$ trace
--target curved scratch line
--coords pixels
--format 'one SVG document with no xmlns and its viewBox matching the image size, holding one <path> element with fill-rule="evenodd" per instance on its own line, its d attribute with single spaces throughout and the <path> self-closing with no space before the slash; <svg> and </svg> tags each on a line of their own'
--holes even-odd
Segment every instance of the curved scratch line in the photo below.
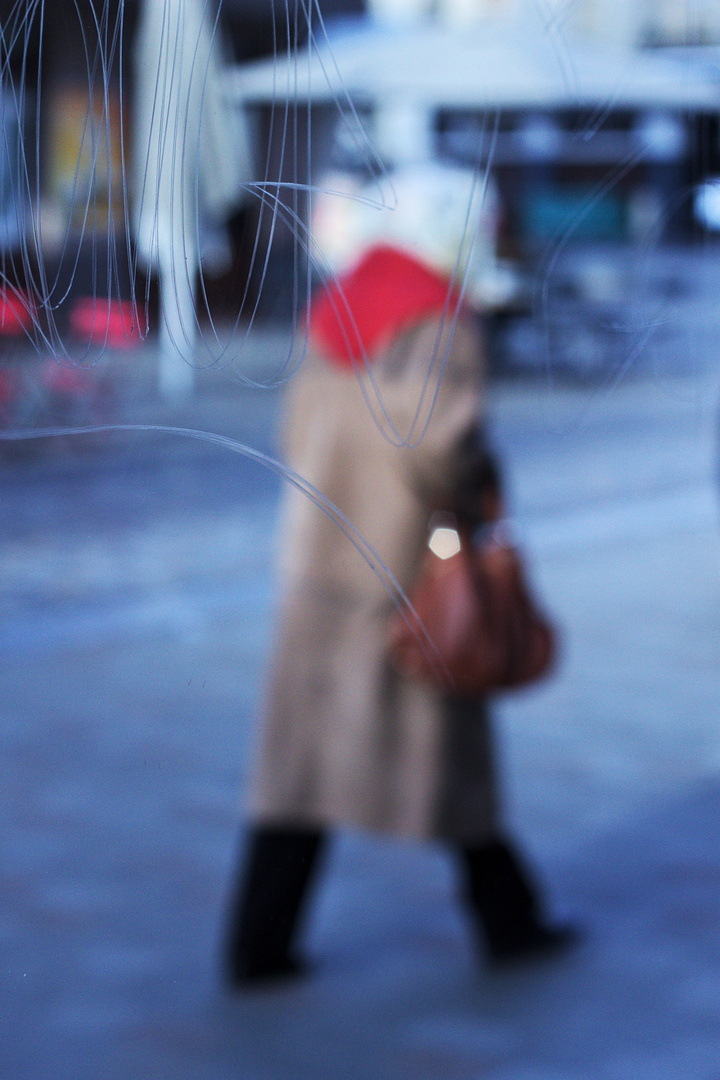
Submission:
<svg viewBox="0 0 720 1080">
<path fill-rule="evenodd" d="M 335 503 L 299 474 L 272 456 L 230 437 L 203 430 L 169 425 L 119 423 L 102 425 L 57 427 L 10 432 L 0 431 L 0 441 L 23 441 L 35 439 L 64 437 L 115 432 L 165 434 L 202 441 L 240 455 L 263 466 L 286 481 L 304 495 L 335 524 L 352 544 L 375 575 L 389 597 L 397 607 L 410 627 L 417 625 L 416 636 L 425 652 L 446 677 L 450 677 L 434 643 L 421 621 L 406 593 L 374 547 L 368 542 Z"/>
</svg>

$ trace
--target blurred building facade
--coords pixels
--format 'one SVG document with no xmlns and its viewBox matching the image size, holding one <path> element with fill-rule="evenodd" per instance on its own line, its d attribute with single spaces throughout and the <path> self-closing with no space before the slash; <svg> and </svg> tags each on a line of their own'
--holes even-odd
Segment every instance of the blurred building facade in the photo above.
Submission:
<svg viewBox="0 0 720 1080">
<path fill-rule="evenodd" d="M 393 21 L 432 18 L 458 25 L 467 25 L 487 19 L 514 20 L 526 18 L 529 12 L 541 10 L 549 27 L 578 30 L 589 38 L 625 48 L 653 45 L 720 44 L 720 7 L 712 0 L 581 0 L 573 4 L 565 0 L 548 0 L 540 6 L 529 0 L 367 0 L 369 10 L 373 17 Z"/>
</svg>

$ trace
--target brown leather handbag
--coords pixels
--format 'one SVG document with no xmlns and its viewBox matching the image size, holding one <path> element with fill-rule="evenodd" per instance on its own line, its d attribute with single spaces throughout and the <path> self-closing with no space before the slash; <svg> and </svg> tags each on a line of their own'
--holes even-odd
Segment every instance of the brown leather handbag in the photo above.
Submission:
<svg viewBox="0 0 720 1080">
<path fill-rule="evenodd" d="M 521 558 L 516 547 L 499 536 L 497 527 L 479 543 L 468 533 L 460 533 L 460 550 L 444 559 L 428 548 L 415 589 L 409 594 L 410 606 L 394 611 L 389 629 L 392 664 L 404 676 L 430 682 L 443 690 L 467 696 L 483 696 L 533 683 L 549 673 L 557 656 L 556 631 L 535 601 L 528 586 Z"/>
</svg>

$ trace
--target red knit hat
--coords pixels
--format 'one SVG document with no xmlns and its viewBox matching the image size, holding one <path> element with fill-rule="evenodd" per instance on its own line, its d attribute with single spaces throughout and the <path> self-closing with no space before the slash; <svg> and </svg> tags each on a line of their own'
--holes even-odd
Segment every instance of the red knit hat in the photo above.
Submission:
<svg viewBox="0 0 720 1080">
<path fill-rule="evenodd" d="M 405 251 L 383 244 L 370 248 L 350 272 L 319 290 L 310 306 L 309 333 L 314 341 L 332 361 L 347 367 L 364 358 L 370 359 L 399 333 L 421 319 L 445 314 L 451 319 L 455 317 L 462 303 L 461 295 L 451 280 L 435 271 Z"/>
</svg>

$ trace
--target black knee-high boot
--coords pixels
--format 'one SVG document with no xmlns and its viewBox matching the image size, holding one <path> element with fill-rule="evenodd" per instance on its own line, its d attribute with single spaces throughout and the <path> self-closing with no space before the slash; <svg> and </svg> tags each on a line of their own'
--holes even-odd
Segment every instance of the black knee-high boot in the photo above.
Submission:
<svg viewBox="0 0 720 1080">
<path fill-rule="evenodd" d="M 316 829 L 259 826 L 250 833 L 244 869 L 231 899 L 225 958 L 226 981 L 235 986 L 298 974 L 302 967 L 293 952 L 294 939 L 305 899 L 325 841 L 325 833 Z"/>
<path fill-rule="evenodd" d="M 498 840 L 479 846 L 461 848 L 461 861 L 464 879 L 464 891 L 473 916 L 481 931 L 489 958 L 499 962 L 527 957 L 560 949 L 575 940 L 576 934 L 573 928 L 566 926 L 551 926 L 544 921 L 536 888 L 532 885 L 530 875 L 508 843 Z"/>
</svg>

